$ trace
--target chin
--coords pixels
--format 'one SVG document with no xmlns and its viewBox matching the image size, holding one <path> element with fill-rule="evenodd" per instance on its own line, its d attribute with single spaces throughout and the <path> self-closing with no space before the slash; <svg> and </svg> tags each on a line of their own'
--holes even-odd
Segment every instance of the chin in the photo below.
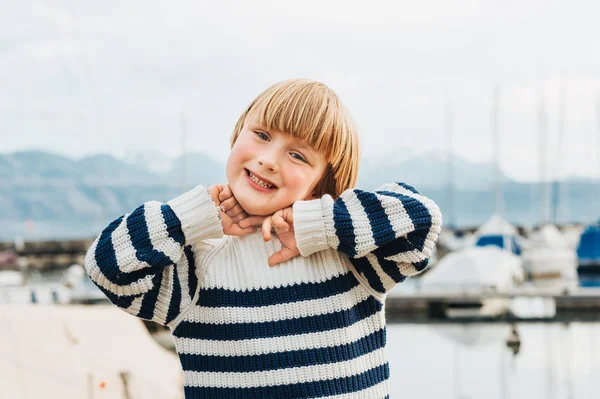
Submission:
<svg viewBox="0 0 600 399">
<path fill-rule="evenodd" d="M 264 216 L 271 215 L 274 211 L 269 213 L 269 209 L 265 209 L 265 207 L 263 206 L 257 205 L 252 203 L 252 201 L 248 201 L 240 200 L 238 197 L 238 202 L 239 204 L 247 214 L 251 215 L 260 216 Z"/>
</svg>

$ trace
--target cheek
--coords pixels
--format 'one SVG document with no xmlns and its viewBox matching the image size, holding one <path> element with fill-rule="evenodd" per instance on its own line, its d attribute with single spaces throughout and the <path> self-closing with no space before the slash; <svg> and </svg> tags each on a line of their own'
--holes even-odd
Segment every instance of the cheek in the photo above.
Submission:
<svg viewBox="0 0 600 399">
<path fill-rule="evenodd" d="M 315 183 L 314 180 L 315 178 L 312 173 L 308 173 L 305 171 L 291 170 L 287 175 L 285 182 L 286 186 L 293 187 L 294 191 L 298 193 L 303 195 L 308 192 L 313 188 Z"/>
<path fill-rule="evenodd" d="M 226 168 L 226 177 L 230 182 L 235 174 L 235 170 L 238 169 L 240 161 L 238 160 L 234 151 L 232 150 L 230 153 L 226 163 L 225 170 Z"/>
<path fill-rule="evenodd" d="M 249 150 L 249 146 L 244 144 L 240 138 L 238 140 L 231 150 L 228 158 L 226 164 L 226 174 L 228 179 L 232 178 L 239 170 L 244 162 L 246 162 L 249 157 L 250 151 Z"/>
</svg>

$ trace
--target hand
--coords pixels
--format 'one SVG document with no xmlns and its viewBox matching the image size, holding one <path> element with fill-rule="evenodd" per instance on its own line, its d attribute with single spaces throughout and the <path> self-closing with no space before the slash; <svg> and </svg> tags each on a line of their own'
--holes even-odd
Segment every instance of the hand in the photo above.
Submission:
<svg viewBox="0 0 600 399">
<path fill-rule="evenodd" d="M 208 190 L 216 206 L 220 207 L 220 214 L 224 235 L 241 236 L 254 232 L 256 227 L 261 226 L 263 220 L 253 219 L 252 223 L 246 223 L 243 228 L 238 224 L 243 220 L 247 219 L 248 215 L 239 204 L 233 194 L 228 184 L 219 184 L 208 187 Z"/>
<path fill-rule="evenodd" d="M 263 221 L 262 227 L 263 239 L 268 242 L 271 238 L 271 231 L 273 229 L 281 242 L 283 246 L 281 250 L 271 256 L 268 261 L 270 267 L 286 261 L 300 254 L 296 243 L 294 226 L 293 225 L 293 207 L 288 207 L 274 213 Z"/>
<path fill-rule="evenodd" d="M 270 241 L 272 230 L 276 233 L 283 246 L 281 250 L 269 257 L 268 262 L 269 266 L 273 266 L 286 261 L 298 255 L 299 251 L 296 244 L 295 236 L 295 232 L 293 224 L 293 207 L 288 207 L 274 213 L 273 215 L 267 217 L 259 216 L 249 216 L 240 222 L 240 227 L 244 227 L 253 225 L 262 224 L 263 241 Z"/>
</svg>

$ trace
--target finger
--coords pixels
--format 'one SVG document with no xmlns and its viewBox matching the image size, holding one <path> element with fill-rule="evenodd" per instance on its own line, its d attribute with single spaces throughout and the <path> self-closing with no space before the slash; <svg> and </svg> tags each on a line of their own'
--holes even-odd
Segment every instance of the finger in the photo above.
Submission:
<svg viewBox="0 0 600 399">
<path fill-rule="evenodd" d="M 219 204 L 221 201 L 219 198 L 221 192 L 222 192 L 224 185 L 222 184 L 216 184 L 214 185 L 209 187 L 208 191 L 212 198 L 215 203 Z"/>
<path fill-rule="evenodd" d="M 293 216 L 293 209 L 292 207 L 288 207 L 282 210 L 283 215 L 283 219 L 290 224 L 293 224 L 294 221 Z"/>
<path fill-rule="evenodd" d="M 272 216 L 268 216 L 263 222 L 262 226 L 262 230 L 263 240 L 266 241 L 270 241 L 271 237 L 272 221 Z"/>
<path fill-rule="evenodd" d="M 232 193 L 230 188 L 228 184 L 224 184 L 221 191 L 219 194 L 219 200 L 223 201 L 229 198 L 233 197 L 233 193 Z"/>
<path fill-rule="evenodd" d="M 256 231 L 256 227 L 240 228 L 238 224 L 237 226 L 235 224 L 231 226 L 230 231 L 230 235 L 239 236 L 243 236 L 247 234 L 252 233 Z"/>
<path fill-rule="evenodd" d="M 245 212 L 243 212 L 233 217 L 232 218 L 233 223 L 234 223 L 239 225 L 239 222 L 248 216 Z M 250 226 L 245 226 L 248 227 Z M 241 225 L 240 227 L 242 227 Z"/>
<path fill-rule="evenodd" d="M 263 222 L 264 222 L 265 218 L 264 216 L 248 216 L 239 222 L 239 226 L 243 228 L 250 227 L 258 227 L 262 226 Z"/>
<path fill-rule="evenodd" d="M 291 259 L 300 254 L 299 253 L 299 252 L 294 251 L 284 246 L 281 250 L 274 254 L 269 257 L 268 262 L 269 266 L 273 266 Z"/>
<path fill-rule="evenodd" d="M 229 209 L 225 208 L 226 209 L 227 209 L 226 213 L 231 217 L 233 217 L 239 215 L 239 214 L 244 212 L 244 209 L 238 204 L 234 204 L 236 205 Z"/>
<path fill-rule="evenodd" d="M 238 204 L 236 199 L 234 198 L 236 197 L 230 197 L 226 199 L 221 199 L 220 197 L 221 203 L 221 204 L 225 209 L 227 211 L 233 208 Z"/>
<path fill-rule="evenodd" d="M 277 234 L 289 231 L 289 224 L 284 220 L 282 216 L 284 214 L 280 211 L 277 211 L 272 217 L 272 222 L 276 232 Z"/>
</svg>

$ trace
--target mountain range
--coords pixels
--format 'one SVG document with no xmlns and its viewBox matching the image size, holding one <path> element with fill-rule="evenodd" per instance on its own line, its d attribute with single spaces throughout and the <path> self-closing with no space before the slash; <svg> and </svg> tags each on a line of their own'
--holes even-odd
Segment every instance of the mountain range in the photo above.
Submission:
<svg viewBox="0 0 600 399">
<path fill-rule="evenodd" d="M 171 159 L 155 154 L 130 154 L 123 160 L 103 153 L 77 160 L 43 151 L 25 151 L 0 155 L 0 240 L 9 240 L 19 235 L 34 239 L 87 237 L 97 235 L 103 227 L 115 218 L 149 200 L 165 201 L 198 184 L 208 185 L 225 182 L 224 165 L 201 153 L 187 153 L 180 157 Z M 448 159 L 438 153 L 362 160 L 358 188 L 372 190 L 387 182 L 403 181 L 413 185 L 440 205 L 447 225 L 462 226 L 478 225 L 487 219 L 495 210 L 494 194 L 490 188 L 495 169 L 492 164 L 474 164 L 458 158 L 452 159 L 455 179 L 452 194 L 448 188 Z M 557 201 L 559 189 L 552 190 L 560 222 L 592 222 L 600 216 L 600 190 L 596 182 L 572 179 L 566 182 L 566 189 L 561 201 Z M 500 174 L 503 184 L 504 216 L 512 222 L 525 225 L 538 223 L 541 218 L 538 184 L 515 182 Z"/>
</svg>

